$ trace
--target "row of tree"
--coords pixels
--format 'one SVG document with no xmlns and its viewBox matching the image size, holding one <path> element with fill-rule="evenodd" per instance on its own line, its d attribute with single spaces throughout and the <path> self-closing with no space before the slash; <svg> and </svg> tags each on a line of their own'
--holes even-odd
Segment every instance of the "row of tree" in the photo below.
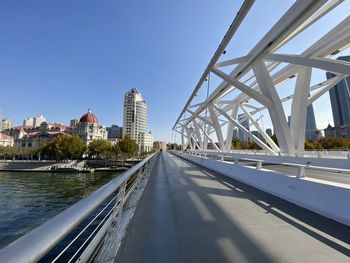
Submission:
<svg viewBox="0 0 350 263">
<path fill-rule="evenodd" d="M 342 137 L 326 137 L 316 141 L 305 141 L 305 142 L 304 146 L 305 150 L 349 150 L 350 148 L 350 138 Z M 232 143 L 232 149 L 242 149 L 257 150 L 262 149 L 254 142 L 243 142 L 237 139 L 234 139 Z M 275 135 L 273 135 L 272 138 L 278 146 L 278 143 Z"/>
<path fill-rule="evenodd" d="M 101 139 L 93 140 L 87 147 L 85 144 L 78 136 L 73 136 L 63 135 L 57 137 L 53 140 L 45 145 L 34 149 L 24 149 L 13 147 L 0 147 L 0 155 L 5 158 L 30 159 L 34 156 L 49 159 L 64 160 L 68 159 L 72 160 L 76 159 L 80 159 L 87 155 L 89 158 L 100 159 L 126 159 L 135 157 L 138 152 L 138 146 L 136 141 L 126 136 L 113 145 L 110 141 Z"/>
</svg>

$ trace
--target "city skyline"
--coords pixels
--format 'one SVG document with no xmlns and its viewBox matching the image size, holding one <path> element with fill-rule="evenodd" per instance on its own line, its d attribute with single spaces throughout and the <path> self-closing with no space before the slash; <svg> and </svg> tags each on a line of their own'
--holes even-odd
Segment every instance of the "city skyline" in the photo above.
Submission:
<svg viewBox="0 0 350 263">
<path fill-rule="evenodd" d="M 122 125 L 123 94 L 131 88 L 138 88 L 144 94 L 150 106 L 149 113 L 149 128 L 154 132 L 156 140 L 172 141 L 171 128 L 188 96 L 193 89 L 214 51 L 240 6 L 240 1 L 225 2 L 220 5 L 199 2 L 164 3 L 160 1 L 151 1 L 147 3 L 93 3 L 62 1 L 55 3 L 39 1 L 34 4 L 10 1 L 0 4 L 0 32 L 4 37 L 0 45 L 0 87 L 1 93 L 0 108 L 4 110 L 3 118 L 11 118 L 14 123 L 19 123 L 27 116 L 42 114 L 50 120 L 69 124 L 70 119 L 83 113 L 90 107 L 98 115 L 102 124 L 109 126 L 113 124 Z M 243 53 L 253 45 L 279 17 L 293 1 L 284 1 L 271 0 L 265 3 L 257 2 L 242 29 L 238 32 L 241 42 L 239 46 L 227 48 L 228 54 Z M 317 127 L 321 129 L 326 128 L 328 124 L 334 125 L 328 93 L 314 104 Z M 340 8 L 336 8 L 330 24 L 320 23 L 313 29 L 315 38 L 341 20 L 350 6 L 349 1 Z M 262 23 L 258 18 L 264 15 L 264 5 L 268 5 L 271 11 L 269 17 Z M 313 83 L 326 78 L 323 71 L 313 73 Z M 254 34 L 242 34 L 241 32 L 252 30 L 258 19 L 260 29 Z M 302 50 L 307 43 L 294 43 L 292 49 Z M 262 118 L 266 128 L 272 128 L 271 124 L 267 118 Z M 127 19 L 130 13 L 134 14 L 133 20 Z M 350 52 L 344 52 L 336 56 L 345 56 Z"/>
</svg>

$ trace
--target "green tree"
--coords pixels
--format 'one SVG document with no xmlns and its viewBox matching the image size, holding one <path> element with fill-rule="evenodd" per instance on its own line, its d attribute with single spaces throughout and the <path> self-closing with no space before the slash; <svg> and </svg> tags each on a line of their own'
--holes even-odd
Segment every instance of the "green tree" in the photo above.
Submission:
<svg viewBox="0 0 350 263">
<path fill-rule="evenodd" d="M 118 141 L 118 143 L 117 143 L 120 150 L 120 152 L 124 159 L 125 160 L 128 158 L 136 157 L 134 156 L 137 154 L 138 148 L 136 141 L 127 136 L 124 137 L 124 138 Z"/>
<path fill-rule="evenodd" d="M 107 159 L 107 158 L 109 154 L 112 150 L 112 144 L 110 141 L 101 139 L 96 139 L 98 140 L 94 140 L 89 144 L 88 149 L 88 153 L 89 157 L 95 157 L 100 158 Z"/>
<path fill-rule="evenodd" d="M 319 142 L 325 150 L 326 149 L 342 149 L 347 150 L 345 149 L 350 149 L 350 138 L 340 137 L 327 137 L 319 140 Z"/>
<path fill-rule="evenodd" d="M 62 160 L 63 159 L 79 159 L 82 157 L 86 150 L 86 146 L 84 142 L 77 136 L 62 135 L 57 137 L 52 141 L 47 144 L 43 149 L 43 154 L 48 157 L 54 158 Z"/>
<path fill-rule="evenodd" d="M 322 144 L 318 141 L 311 141 L 307 140 L 309 141 L 305 141 L 304 145 L 304 149 L 307 150 L 321 150 L 323 149 Z"/>
<path fill-rule="evenodd" d="M 233 149 L 237 149 L 235 150 L 241 149 L 241 143 L 239 139 L 233 139 L 232 141 L 232 145 L 231 148 Z"/>
<path fill-rule="evenodd" d="M 113 145 L 111 150 L 114 155 L 117 161 L 121 155 L 121 151 L 118 141 L 117 143 Z"/>
</svg>

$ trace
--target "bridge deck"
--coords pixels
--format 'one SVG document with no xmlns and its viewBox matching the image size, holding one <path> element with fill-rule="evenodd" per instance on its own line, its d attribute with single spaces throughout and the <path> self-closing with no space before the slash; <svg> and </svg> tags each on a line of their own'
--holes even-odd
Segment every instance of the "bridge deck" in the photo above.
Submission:
<svg viewBox="0 0 350 263">
<path fill-rule="evenodd" d="M 118 255 L 117 262 L 219 262 L 349 262 L 350 250 L 350 228 L 287 202 L 281 199 L 231 179 L 203 169 L 168 153 L 162 153 L 158 159 L 145 192 L 136 210 L 134 218 Z"/>
</svg>

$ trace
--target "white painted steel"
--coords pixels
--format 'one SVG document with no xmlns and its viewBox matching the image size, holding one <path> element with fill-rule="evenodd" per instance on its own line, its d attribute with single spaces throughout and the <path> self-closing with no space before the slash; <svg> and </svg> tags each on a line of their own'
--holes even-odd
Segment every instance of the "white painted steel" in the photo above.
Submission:
<svg viewBox="0 0 350 263">
<path fill-rule="evenodd" d="M 326 1 L 322 0 L 296 0 L 248 54 L 240 57 L 220 59 L 223 47 L 228 45 L 234 33 L 246 15 L 239 14 L 234 20 L 235 30 L 229 29 L 230 34 L 225 37 L 209 64 L 175 124 L 173 128 L 183 134 L 183 127 L 191 128 L 192 127 L 201 132 L 202 136 L 196 136 L 198 143 L 193 143 L 191 149 L 199 148 L 205 149 L 206 136 L 211 136 L 211 140 L 217 140 L 221 151 L 231 151 L 233 129 L 237 128 L 244 133 L 249 133 L 249 137 L 268 153 L 287 154 L 298 154 L 304 152 L 304 146 L 307 106 L 314 102 L 318 99 L 337 83 L 350 75 L 350 63 L 330 58 L 334 51 L 340 52 L 350 46 L 350 16 L 347 17 L 319 39 L 304 50 L 297 50 L 295 54 L 278 54 L 279 50 L 314 24 L 331 12 L 336 7 L 341 5 L 343 1 L 339 0 Z M 194 98 L 210 72 L 214 74 L 223 80 L 208 96 L 204 101 L 191 105 Z M 267 109 L 278 141 L 279 147 L 268 137 L 253 115 Z M 312 69 L 322 69 L 334 73 L 335 77 L 310 87 L 310 82 L 312 75 Z M 294 89 L 288 97 L 280 98 L 276 89 L 283 83 L 296 76 L 297 78 Z M 291 122 L 291 129 L 288 125 L 282 103 L 292 99 Z M 238 123 L 249 118 L 253 128 L 248 130 Z M 259 141 L 250 133 L 254 129 L 258 130 L 264 139 Z M 220 68 L 235 65 L 234 69 L 229 73 L 224 72 Z M 248 12 L 252 4 L 246 1 L 243 9 Z M 240 110 L 246 116 L 242 119 L 238 120 L 237 116 Z M 240 91 L 240 93 L 228 99 L 232 91 Z M 203 128 L 206 124 L 211 126 L 206 135 Z M 185 119 L 183 117 L 185 111 L 191 115 Z M 257 106 L 251 105 L 250 101 L 261 104 Z M 228 120 L 228 124 L 221 120 L 221 116 Z M 186 142 L 183 142 L 183 148 L 186 149 Z M 208 116 L 203 113 L 210 112 Z M 279 67 L 283 63 L 284 67 Z"/>
</svg>

